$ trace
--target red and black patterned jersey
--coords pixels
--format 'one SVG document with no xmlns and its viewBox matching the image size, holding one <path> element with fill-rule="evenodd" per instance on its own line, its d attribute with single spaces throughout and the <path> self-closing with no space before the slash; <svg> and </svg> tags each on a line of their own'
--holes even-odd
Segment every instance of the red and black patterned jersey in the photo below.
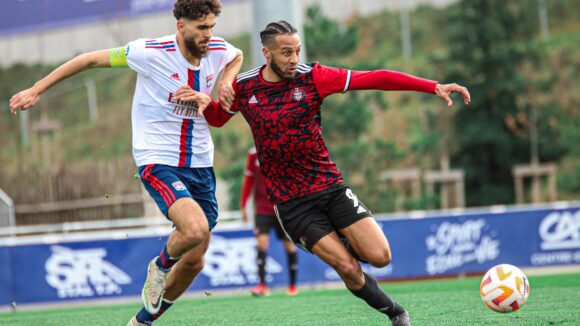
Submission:
<svg viewBox="0 0 580 326">
<path fill-rule="evenodd" d="M 271 201 L 276 204 L 324 191 L 343 182 L 342 175 L 332 160 L 322 137 L 321 124 L 321 104 L 326 96 L 336 93 L 362 89 L 416 91 L 434 94 L 438 82 L 390 70 L 356 71 L 324 66 L 317 63 L 311 64 L 298 64 L 297 74 L 293 80 L 274 83 L 269 83 L 262 78 L 262 71 L 266 66 L 259 67 L 239 75 L 234 85 L 236 92 L 236 98 L 231 109 L 226 111 L 231 114 L 241 111 L 252 131 L 268 195 Z M 216 126 L 221 126 L 231 118 L 225 116 L 213 107 L 214 116 L 212 116 Z"/>
<path fill-rule="evenodd" d="M 328 67 L 316 63 L 312 64 L 298 64 L 297 74 L 293 80 L 274 83 L 267 82 L 260 75 L 264 66 L 239 75 L 235 83 L 236 99 L 231 111 L 240 111 L 251 127 L 269 199 L 275 204 L 323 191 L 332 186 L 343 182 L 342 174 L 332 160 L 322 137 L 321 122 L 321 105 L 324 98 L 330 94 L 347 91 L 351 70 Z"/>
</svg>

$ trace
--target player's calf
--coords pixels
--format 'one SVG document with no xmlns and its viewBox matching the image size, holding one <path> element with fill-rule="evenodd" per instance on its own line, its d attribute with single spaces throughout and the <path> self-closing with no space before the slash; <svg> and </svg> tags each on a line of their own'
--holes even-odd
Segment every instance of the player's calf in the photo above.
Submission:
<svg viewBox="0 0 580 326">
<path fill-rule="evenodd" d="M 383 314 L 387 315 L 389 319 L 393 322 L 393 325 L 410 325 L 410 321 L 407 323 L 401 323 L 404 322 L 403 314 L 406 314 L 405 309 L 400 305 L 390 298 L 391 297 L 379 287 L 377 281 L 371 276 L 365 273 L 364 274 L 365 282 L 361 289 L 355 290 L 349 289 L 354 295 L 364 300 L 367 304 Z M 406 315 L 406 320 L 409 321 L 408 315 Z"/>
</svg>

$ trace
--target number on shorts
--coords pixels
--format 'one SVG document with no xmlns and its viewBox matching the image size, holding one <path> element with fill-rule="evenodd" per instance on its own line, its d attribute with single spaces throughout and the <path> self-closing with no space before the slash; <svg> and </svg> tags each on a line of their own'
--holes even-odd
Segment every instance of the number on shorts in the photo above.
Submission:
<svg viewBox="0 0 580 326">
<path fill-rule="evenodd" d="M 357 196 L 353 193 L 351 189 L 347 189 L 346 192 L 346 196 L 353 201 L 354 207 L 358 207 L 359 206 L 359 202 Z"/>
</svg>

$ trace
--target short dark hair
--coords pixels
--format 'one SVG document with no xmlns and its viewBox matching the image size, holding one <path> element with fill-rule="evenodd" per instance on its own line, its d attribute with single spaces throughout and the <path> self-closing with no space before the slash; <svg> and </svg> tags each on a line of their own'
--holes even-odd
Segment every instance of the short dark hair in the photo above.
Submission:
<svg viewBox="0 0 580 326">
<path fill-rule="evenodd" d="M 271 46 L 276 36 L 281 35 L 291 35 L 297 33 L 297 29 L 286 21 L 282 20 L 277 22 L 272 22 L 267 25 L 265 29 L 260 32 L 260 36 L 262 45 L 266 47 Z"/>
<path fill-rule="evenodd" d="M 175 18 L 178 20 L 182 18 L 193 20 L 197 20 L 211 13 L 217 16 L 221 13 L 221 4 L 220 0 L 177 0 L 174 5 L 173 13 Z"/>
</svg>

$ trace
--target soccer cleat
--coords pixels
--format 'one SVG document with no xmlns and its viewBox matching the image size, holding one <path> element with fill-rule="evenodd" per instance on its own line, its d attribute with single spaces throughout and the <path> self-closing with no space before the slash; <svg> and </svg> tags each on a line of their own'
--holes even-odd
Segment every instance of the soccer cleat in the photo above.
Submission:
<svg viewBox="0 0 580 326">
<path fill-rule="evenodd" d="M 133 318 L 128 322 L 127 326 L 148 326 L 152 324 L 147 324 L 139 322 L 136 317 L 137 316 L 133 316 Z"/>
<path fill-rule="evenodd" d="M 393 326 L 411 326 L 411 324 L 409 316 L 406 310 L 404 312 L 393 318 L 391 320 Z"/>
<path fill-rule="evenodd" d="M 169 272 L 162 270 L 157 266 L 156 262 L 157 256 L 149 263 L 148 267 L 148 271 L 147 278 L 144 285 L 142 292 L 142 300 L 145 308 L 149 313 L 153 315 L 157 314 L 160 310 L 166 282 L 167 276 Z"/>
<path fill-rule="evenodd" d="M 298 290 L 296 286 L 292 284 L 293 285 L 289 285 L 287 291 L 287 295 L 292 296 L 293 296 L 297 295 L 299 291 Z"/>
<path fill-rule="evenodd" d="M 266 296 L 270 295 L 270 291 L 265 284 L 261 283 L 257 285 L 251 290 L 251 294 L 254 296 Z"/>
</svg>

